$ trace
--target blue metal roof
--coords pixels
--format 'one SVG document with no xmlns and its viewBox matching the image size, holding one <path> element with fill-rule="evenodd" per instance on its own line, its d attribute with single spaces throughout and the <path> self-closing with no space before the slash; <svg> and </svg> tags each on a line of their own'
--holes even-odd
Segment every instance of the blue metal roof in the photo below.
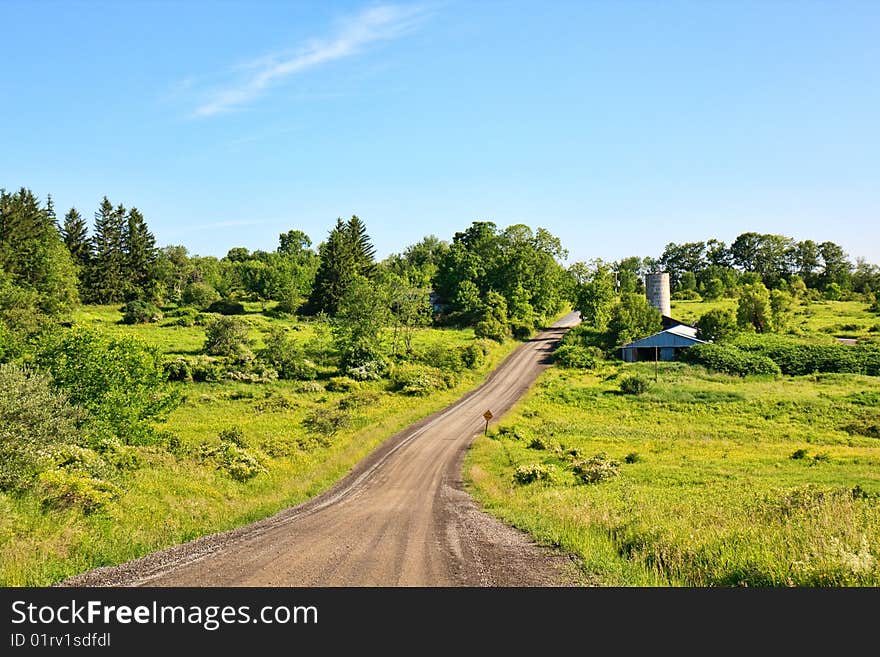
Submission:
<svg viewBox="0 0 880 657">
<path fill-rule="evenodd" d="M 672 328 L 624 345 L 620 348 L 627 349 L 635 348 L 674 347 L 690 347 L 696 344 L 701 344 L 706 342 L 686 334 L 684 331 L 676 331 L 677 326 Z"/>
</svg>

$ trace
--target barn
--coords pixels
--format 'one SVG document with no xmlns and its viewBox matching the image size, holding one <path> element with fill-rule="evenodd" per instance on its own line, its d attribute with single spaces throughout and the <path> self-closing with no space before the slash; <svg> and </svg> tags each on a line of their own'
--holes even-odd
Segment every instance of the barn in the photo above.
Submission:
<svg viewBox="0 0 880 657">
<path fill-rule="evenodd" d="M 621 357 L 625 362 L 648 361 L 672 361 L 680 351 L 696 344 L 701 344 L 706 342 L 697 338 L 697 329 L 683 324 L 678 324 L 650 336 L 631 342 L 620 347 Z"/>
</svg>

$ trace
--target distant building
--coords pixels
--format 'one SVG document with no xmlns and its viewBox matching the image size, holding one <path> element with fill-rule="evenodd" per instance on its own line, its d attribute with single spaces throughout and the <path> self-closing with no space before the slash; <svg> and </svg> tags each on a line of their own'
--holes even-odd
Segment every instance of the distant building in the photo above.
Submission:
<svg viewBox="0 0 880 657">
<path fill-rule="evenodd" d="M 697 329 L 683 324 L 677 324 L 655 334 L 624 345 L 619 348 L 621 358 L 626 362 L 649 361 L 672 361 L 680 351 L 695 345 L 706 342 L 697 338 Z"/>
</svg>

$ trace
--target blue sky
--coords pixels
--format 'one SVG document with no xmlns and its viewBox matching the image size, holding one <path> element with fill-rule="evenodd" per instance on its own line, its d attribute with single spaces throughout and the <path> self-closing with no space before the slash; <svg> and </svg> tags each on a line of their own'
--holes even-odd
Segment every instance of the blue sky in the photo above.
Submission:
<svg viewBox="0 0 880 657">
<path fill-rule="evenodd" d="M 853 256 L 880 263 L 880 2 L 455 2 L 381 4 L 357 2 L 64 2 L 0 0 L 0 98 L 0 186 L 53 194 L 60 211 L 74 206 L 91 218 L 102 196 L 142 209 L 160 244 L 185 244 L 193 253 L 223 255 L 231 246 L 274 249 L 280 232 L 298 227 L 319 243 L 337 218 L 358 214 L 365 222 L 381 257 L 432 233 L 447 239 L 476 219 L 542 226 L 561 237 L 573 260 L 659 254 L 666 243 L 716 238 L 728 241 L 747 229 L 838 242 Z"/>
</svg>

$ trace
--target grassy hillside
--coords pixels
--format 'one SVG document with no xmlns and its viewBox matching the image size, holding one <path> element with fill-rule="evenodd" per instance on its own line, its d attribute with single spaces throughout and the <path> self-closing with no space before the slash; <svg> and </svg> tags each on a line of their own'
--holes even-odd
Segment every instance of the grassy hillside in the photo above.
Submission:
<svg viewBox="0 0 880 657">
<path fill-rule="evenodd" d="M 825 335 L 844 338 L 866 338 L 880 336 L 880 317 L 868 311 L 866 303 L 861 301 L 812 301 L 795 306 L 788 330 L 800 333 Z M 736 312 L 737 299 L 722 299 L 717 301 L 675 301 L 671 303 L 672 316 L 677 320 L 689 323 L 695 323 L 703 313 L 716 309 L 727 309 Z"/>
<path fill-rule="evenodd" d="M 118 563 L 194 537 L 244 524 L 306 499 L 329 487 L 392 433 L 446 405 L 477 384 L 517 344 L 511 341 L 501 345 L 485 342 L 491 350 L 479 366 L 456 372 L 452 387 L 423 396 L 410 396 L 391 391 L 387 380 L 356 383 L 353 388 L 337 389 L 333 384 L 334 368 L 319 363 L 319 376 L 315 381 L 273 381 L 258 384 L 235 382 L 175 384 L 183 396 L 183 403 L 160 428 L 167 433 L 167 445 L 126 448 L 133 463 L 111 478 L 120 495 L 109 504 L 89 514 L 77 508 L 45 508 L 37 495 L 14 496 L 0 493 L 0 585 L 45 585 L 96 566 Z M 74 323 L 116 335 L 135 335 L 171 356 L 198 354 L 205 340 L 204 327 L 174 325 L 173 317 L 152 325 L 122 326 L 118 306 L 82 308 Z M 263 332 L 273 326 L 287 326 L 301 343 L 327 339 L 326 325 L 266 317 L 255 303 L 243 317 L 250 325 L 255 347 L 260 348 Z M 416 353 L 449 352 L 475 341 L 472 330 L 421 329 L 412 342 Z M 237 481 L 218 433 L 239 427 L 244 447 L 232 451 L 235 458 L 253 459 L 261 473 L 246 481 Z"/>
<path fill-rule="evenodd" d="M 532 533 L 539 540 L 579 554 L 586 570 L 608 585 L 804 585 L 880 585 L 880 378 L 849 374 L 820 374 L 798 377 L 733 377 L 678 363 L 660 363 L 658 382 L 654 382 L 654 364 L 604 364 L 592 371 L 551 369 L 497 430 L 475 442 L 464 469 L 471 491 L 488 511 Z M 857 304 L 813 304 L 803 320 L 815 330 L 838 324 L 859 323 L 865 336 L 870 319 Z M 653 384 L 642 396 L 621 394 L 620 379 L 639 372 Z M 678 302 L 672 314 L 683 320 L 704 313 L 709 305 Z M 573 467 L 596 479 L 599 483 L 585 483 Z"/>
</svg>

